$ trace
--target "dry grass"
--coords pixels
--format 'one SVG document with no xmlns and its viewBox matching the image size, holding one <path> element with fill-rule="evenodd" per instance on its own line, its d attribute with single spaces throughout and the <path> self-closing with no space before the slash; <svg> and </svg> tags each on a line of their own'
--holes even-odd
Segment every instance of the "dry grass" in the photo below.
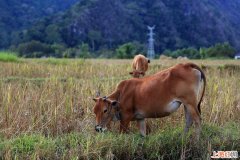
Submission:
<svg viewBox="0 0 240 160">
<path fill-rule="evenodd" d="M 79 133 L 85 138 L 89 138 L 85 134 L 93 136 L 97 134 L 94 131 L 94 116 L 92 110 L 94 103 L 90 98 L 94 97 L 97 90 L 101 91 L 102 95 L 110 94 L 121 80 L 130 78 L 128 73 L 131 69 L 131 60 L 72 60 L 62 59 L 64 60 L 49 59 L 37 60 L 34 59 L 30 60 L 22 60 L 22 63 L 18 63 L 0 62 L 0 142 L 1 138 L 7 141 L 22 135 L 39 135 L 50 138 L 58 138 L 73 133 Z M 211 125 L 224 128 L 230 122 L 234 123 L 235 128 L 239 127 L 240 120 L 239 116 L 240 110 L 240 61 L 230 60 L 207 60 L 203 61 L 193 61 L 203 67 L 205 71 L 207 79 L 207 88 L 202 107 L 202 114 L 203 124 L 208 126 Z M 181 128 L 184 124 L 184 117 L 183 110 L 181 109 L 169 117 L 155 120 L 148 120 L 152 129 L 152 137 L 156 136 L 165 128 Z M 150 69 L 146 74 L 151 74 L 183 61 L 179 60 L 154 60 L 150 65 Z M 0 145 L 0 157 L 10 158 L 15 152 L 8 153 L 6 147 L 4 152 L 1 156 L 1 142 Z M 86 155 L 92 155 L 91 151 L 83 149 L 85 158 L 90 158 Z M 134 126 L 132 130 L 137 136 L 138 132 Z M 82 146 L 92 145 L 96 140 L 86 142 L 91 143 Z M 36 149 L 30 157 L 37 153 L 41 149 Z M 117 133 L 117 123 L 114 128 L 114 133 Z M 100 156 L 96 158 L 99 158 L 103 156 L 99 153 L 95 153 Z M 116 136 L 109 135 L 110 139 Z M 74 153 L 78 151 L 75 147 Z M 134 134 L 130 139 L 134 139 Z M 101 152 L 101 146 L 98 146 Z M 133 153 L 128 155 L 134 156 Z"/>
</svg>

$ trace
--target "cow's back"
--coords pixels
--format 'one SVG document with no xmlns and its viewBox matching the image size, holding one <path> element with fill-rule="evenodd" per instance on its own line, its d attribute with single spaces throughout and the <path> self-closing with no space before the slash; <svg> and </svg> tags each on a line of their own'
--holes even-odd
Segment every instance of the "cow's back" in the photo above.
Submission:
<svg viewBox="0 0 240 160">
<path fill-rule="evenodd" d="M 148 68 L 148 59 L 144 56 L 140 54 L 138 56 L 137 54 L 134 58 L 133 63 L 132 61 L 132 66 L 133 70 L 141 71 L 146 72 Z"/>
</svg>

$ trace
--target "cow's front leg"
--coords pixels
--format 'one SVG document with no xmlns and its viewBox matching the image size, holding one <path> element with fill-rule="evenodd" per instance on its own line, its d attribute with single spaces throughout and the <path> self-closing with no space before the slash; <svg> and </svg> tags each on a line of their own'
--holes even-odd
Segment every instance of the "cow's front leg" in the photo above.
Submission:
<svg viewBox="0 0 240 160">
<path fill-rule="evenodd" d="M 130 120 L 131 119 L 124 119 L 126 120 L 121 120 L 120 123 L 120 132 L 123 133 L 127 133 L 128 131 Z"/>
<path fill-rule="evenodd" d="M 109 131 L 111 131 L 111 122 L 109 122 L 106 126 Z"/>
<path fill-rule="evenodd" d="M 137 119 L 138 127 L 140 131 L 141 136 L 145 137 L 146 135 L 146 126 L 145 119 L 140 119 L 142 120 L 138 120 Z"/>
<path fill-rule="evenodd" d="M 120 122 L 120 132 L 123 133 L 127 133 L 128 132 L 129 124 L 132 119 L 132 117 L 130 116 L 125 116 L 124 118 L 123 116 Z"/>
</svg>

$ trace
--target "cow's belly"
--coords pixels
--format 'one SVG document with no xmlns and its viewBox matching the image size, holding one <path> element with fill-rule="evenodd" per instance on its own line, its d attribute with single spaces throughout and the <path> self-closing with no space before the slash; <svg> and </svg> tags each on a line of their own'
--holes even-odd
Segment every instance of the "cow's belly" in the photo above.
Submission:
<svg viewBox="0 0 240 160">
<path fill-rule="evenodd" d="M 135 112 L 134 117 L 134 119 L 152 118 L 158 118 L 167 116 L 174 112 L 180 107 L 181 103 L 181 102 L 177 100 L 174 100 L 172 101 L 167 104 L 163 106 L 149 106 L 146 108 L 140 111 L 140 110 Z"/>
<path fill-rule="evenodd" d="M 173 101 L 168 104 L 168 105 L 164 107 L 164 111 L 169 113 L 169 114 L 174 112 L 180 107 L 181 103 L 180 101 L 174 100 Z"/>
</svg>

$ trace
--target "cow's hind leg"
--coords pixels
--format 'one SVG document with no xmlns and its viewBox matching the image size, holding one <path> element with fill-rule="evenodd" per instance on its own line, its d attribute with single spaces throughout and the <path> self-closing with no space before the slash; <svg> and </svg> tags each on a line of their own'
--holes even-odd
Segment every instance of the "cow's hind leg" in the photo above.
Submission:
<svg viewBox="0 0 240 160">
<path fill-rule="evenodd" d="M 199 140 L 200 133 L 201 129 L 201 121 L 200 114 L 197 108 L 197 105 L 189 104 L 187 105 L 185 105 L 187 109 L 187 112 L 189 112 L 192 120 L 193 120 L 194 126 L 195 124 L 195 129 L 196 139 Z"/>
<path fill-rule="evenodd" d="M 140 131 L 141 136 L 145 137 L 146 135 L 146 126 L 145 119 L 140 119 L 142 120 L 138 120 L 137 119 L 138 127 Z"/>
<path fill-rule="evenodd" d="M 185 118 L 185 123 L 186 123 L 185 127 L 184 132 L 186 135 L 188 133 L 189 129 L 192 125 L 193 122 L 192 119 L 191 115 L 186 106 L 184 104 Z"/>
</svg>

